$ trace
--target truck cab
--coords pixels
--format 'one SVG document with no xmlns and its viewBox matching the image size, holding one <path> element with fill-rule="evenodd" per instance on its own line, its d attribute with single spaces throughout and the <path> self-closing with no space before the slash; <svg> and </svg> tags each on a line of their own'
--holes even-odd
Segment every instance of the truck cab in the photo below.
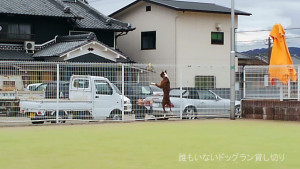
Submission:
<svg viewBox="0 0 300 169">
<path fill-rule="evenodd" d="M 69 99 L 74 101 L 85 100 L 89 100 L 93 102 L 93 113 L 97 114 L 102 112 L 107 116 L 113 117 L 121 113 L 122 109 L 121 107 L 122 103 L 122 95 L 118 88 L 106 78 L 98 76 L 87 76 L 73 75 L 71 79 L 69 95 Z M 131 106 L 130 99 L 124 96 L 124 100 L 123 104 L 125 112 L 131 112 Z"/>
</svg>

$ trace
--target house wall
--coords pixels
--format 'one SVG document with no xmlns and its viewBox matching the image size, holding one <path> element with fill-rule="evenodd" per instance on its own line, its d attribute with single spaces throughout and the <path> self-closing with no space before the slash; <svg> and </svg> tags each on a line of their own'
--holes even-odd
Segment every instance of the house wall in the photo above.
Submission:
<svg viewBox="0 0 300 169">
<path fill-rule="evenodd" d="M 231 15 L 194 12 L 184 12 L 175 10 L 150 3 L 144 2 L 140 2 L 114 16 L 116 19 L 130 23 L 137 29 L 118 39 L 118 47 L 135 61 L 139 63 L 166 64 L 176 65 L 174 73 L 168 76 L 174 77 L 175 86 L 179 86 L 181 80 L 184 86 L 195 87 L 195 76 L 199 76 L 203 75 L 216 77 L 216 87 L 221 88 L 225 88 L 230 87 L 230 41 Z M 156 31 L 156 50 L 141 50 L 141 31 Z M 216 23 L 221 25 L 221 32 L 224 32 L 224 45 L 211 45 L 211 31 L 216 32 Z M 147 13 L 145 9 L 149 4 L 153 9 Z"/>
<path fill-rule="evenodd" d="M 161 66 L 156 70 L 152 70 L 160 73 L 165 68 L 168 72 L 172 85 L 175 85 L 176 79 L 175 73 L 174 66 L 170 67 L 169 65 L 176 65 L 175 52 L 175 17 L 177 16 L 177 12 L 173 10 L 149 3 L 143 2 L 138 2 L 134 8 L 128 8 L 125 13 L 120 16 L 115 17 L 115 18 L 124 22 L 132 23 L 132 27 L 136 27 L 136 30 L 130 32 L 125 36 L 119 37 L 117 41 L 117 47 L 127 55 L 133 60 L 138 63 L 144 63 L 146 64 L 151 63 L 152 65 L 159 64 L 165 65 L 166 66 Z M 156 50 L 141 50 L 141 33 L 146 31 L 156 31 Z M 151 11 L 146 12 L 146 6 L 151 5 Z"/>
<path fill-rule="evenodd" d="M 230 86 L 230 64 L 231 38 L 231 16 L 223 14 L 218 14 L 195 12 L 178 12 L 179 15 L 176 22 L 176 54 L 177 52 L 176 62 L 182 66 L 183 75 L 183 86 L 195 86 L 195 76 L 216 76 L 216 88 L 225 88 Z M 218 32 L 216 28 L 216 24 L 220 24 L 221 28 L 219 32 L 224 32 L 224 45 L 219 45 L 211 44 L 211 32 Z M 176 73 L 178 77 L 181 73 Z"/>
<path fill-rule="evenodd" d="M 133 9 L 129 8 L 124 15 L 118 17 L 116 18 L 125 22 L 129 21 L 136 30 L 130 32 L 125 36 L 120 37 L 117 43 L 120 50 L 127 54 L 135 61 L 139 63 L 165 64 L 175 64 L 175 22 L 174 18 L 177 16 L 177 12 L 173 10 L 149 3 L 139 2 Z M 146 31 L 156 31 L 156 50 L 141 50 L 141 33 Z M 146 12 L 146 8 L 149 4 L 152 7 L 151 11 Z"/>
</svg>

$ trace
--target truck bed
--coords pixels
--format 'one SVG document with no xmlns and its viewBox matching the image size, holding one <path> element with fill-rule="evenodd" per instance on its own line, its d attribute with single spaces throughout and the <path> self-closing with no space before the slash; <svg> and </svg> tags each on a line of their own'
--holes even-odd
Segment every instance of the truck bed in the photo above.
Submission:
<svg viewBox="0 0 300 169">
<path fill-rule="evenodd" d="M 64 110 L 83 111 L 81 110 L 91 111 L 92 106 L 93 102 L 91 101 L 84 101 L 80 100 L 76 101 L 67 99 L 60 99 L 58 103 L 57 103 L 56 99 L 44 99 L 40 100 L 21 100 L 20 103 L 20 109 L 27 109 L 28 111 L 32 110 L 36 110 L 55 111 L 57 108 L 58 106 L 59 110 Z"/>
<path fill-rule="evenodd" d="M 20 91 L 14 90 L 16 91 L 0 91 L 0 97 L 2 100 L 5 99 L 41 99 L 45 98 L 45 93 L 42 91 Z"/>
</svg>

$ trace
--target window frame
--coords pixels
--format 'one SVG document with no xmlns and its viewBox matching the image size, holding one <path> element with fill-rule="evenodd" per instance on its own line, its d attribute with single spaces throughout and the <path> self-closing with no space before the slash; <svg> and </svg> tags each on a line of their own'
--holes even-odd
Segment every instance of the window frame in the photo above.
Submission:
<svg viewBox="0 0 300 169">
<path fill-rule="evenodd" d="M 224 32 L 211 32 L 211 44 L 216 45 L 224 45 Z M 217 36 L 217 38 L 215 39 L 213 39 L 213 35 L 216 34 Z M 219 39 L 219 35 L 221 35 L 221 39 Z"/>
<path fill-rule="evenodd" d="M 77 78 L 79 79 L 75 79 L 73 82 L 72 87 L 74 89 L 90 89 L 90 83 L 89 79 L 81 78 Z M 80 86 L 81 85 L 83 86 Z"/>
<path fill-rule="evenodd" d="M 216 88 L 216 77 L 214 76 L 195 76 L 195 87 L 201 89 L 209 89 Z M 201 79 L 209 79 L 207 78 L 211 78 L 211 80 L 201 81 Z M 212 84 L 209 84 L 210 83 Z"/>
<path fill-rule="evenodd" d="M 141 50 L 155 50 L 156 48 L 156 31 L 143 31 L 145 32 L 141 32 Z M 144 42 L 145 38 L 155 38 L 153 39 L 148 39 L 148 43 L 149 43 L 148 47 L 146 46 L 145 46 Z"/>
<path fill-rule="evenodd" d="M 152 9 L 153 8 L 149 5 L 147 5 L 146 8 L 146 12 L 150 12 Z"/>
<path fill-rule="evenodd" d="M 0 32 L 0 40 L 3 41 L 19 41 L 28 40 L 32 40 L 32 24 L 26 23 L 16 23 L 14 22 L 10 23 L 4 22 L 0 22 L 0 25 L 2 28 Z"/>
<path fill-rule="evenodd" d="M 95 93 L 97 95 L 113 95 L 114 90 L 113 88 L 107 81 L 103 80 L 96 80 L 94 81 Z M 101 89 L 100 91 L 98 87 L 97 89 L 97 85 L 100 85 Z"/>
</svg>

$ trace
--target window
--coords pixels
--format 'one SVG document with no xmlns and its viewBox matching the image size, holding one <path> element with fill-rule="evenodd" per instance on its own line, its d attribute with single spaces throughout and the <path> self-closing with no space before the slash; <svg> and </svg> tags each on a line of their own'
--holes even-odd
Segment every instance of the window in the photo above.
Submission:
<svg viewBox="0 0 300 169">
<path fill-rule="evenodd" d="M 170 96 L 175 97 L 180 97 L 181 93 L 183 97 L 189 96 L 188 95 L 188 94 L 187 90 L 182 90 L 182 94 L 180 89 L 174 89 L 170 91 Z"/>
<path fill-rule="evenodd" d="M 141 50 L 147 50 L 156 49 L 156 31 L 150 31 L 148 32 L 142 32 L 141 35 Z"/>
<path fill-rule="evenodd" d="M 3 88 L 15 88 L 15 81 L 3 81 Z"/>
<path fill-rule="evenodd" d="M 1 28 L 0 32 L 1 34 L 0 39 L 4 39 L 19 40 L 31 40 L 31 26 L 30 24 L 26 24 L 10 23 L 0 23 Z"/>
<path fill-rule="evenodd" d="M 198 91 L 196 90 L 191 89 L 190 91 L 189 89 L 189 97 L 187 98 L 192 99 L 199 99 Z"/>
<path fill-rule="evenodd" d="M 222 32 L 211 32 L 211 44 L 219 44 L 223 45 L 224 43 L 224 33 Z"/>
<path fill-rule="evenodd" d="M 151 6 L 146 6 L 146 12 L 151 11 Z"/>
<path fill-rule="evenodd" d="M 36 87 L 35 91 L 45 91 L 47 86 L 46 82 L 45 84 L 42 84 L 37 87 Z"/>
<path fill-rule="evenodd" d="M 215 88 L 215 76 L 196 76 L 195 79 L 195 86 L 196 88 L 205 89 L 210 89 Z"/>
<path fill-rule="evenodd" d="M 95 80 L 95 84 L 96 94 L 103 95 L 111 95 L 113 94 L 113 90 L 109 84 L 105 81 L 101 80 Z"/>
<path fill-rule="evenodd" d="M 200 90 L 199 93 L 199 98 L 205 100 L 215 100 L 216 98 L 216 96 L 212 93 L 206 90 L 207 91 L 204 91 Z"/>
<path fill-rule="evenodd" d="M 79 88 L 84 89 L 89 88 L 89 80 L 85 79 L 78 79 L 74 80 L 74 83 L 73 84 L 74 88 Z"/>
<path fill-rule="evenodd" d="M 151 88 L 148 86 L 143 86 L 141 87 L 142 91 L 141 93 L 145 95 L 150 95 L 151 93 Z"/>
</svg>

